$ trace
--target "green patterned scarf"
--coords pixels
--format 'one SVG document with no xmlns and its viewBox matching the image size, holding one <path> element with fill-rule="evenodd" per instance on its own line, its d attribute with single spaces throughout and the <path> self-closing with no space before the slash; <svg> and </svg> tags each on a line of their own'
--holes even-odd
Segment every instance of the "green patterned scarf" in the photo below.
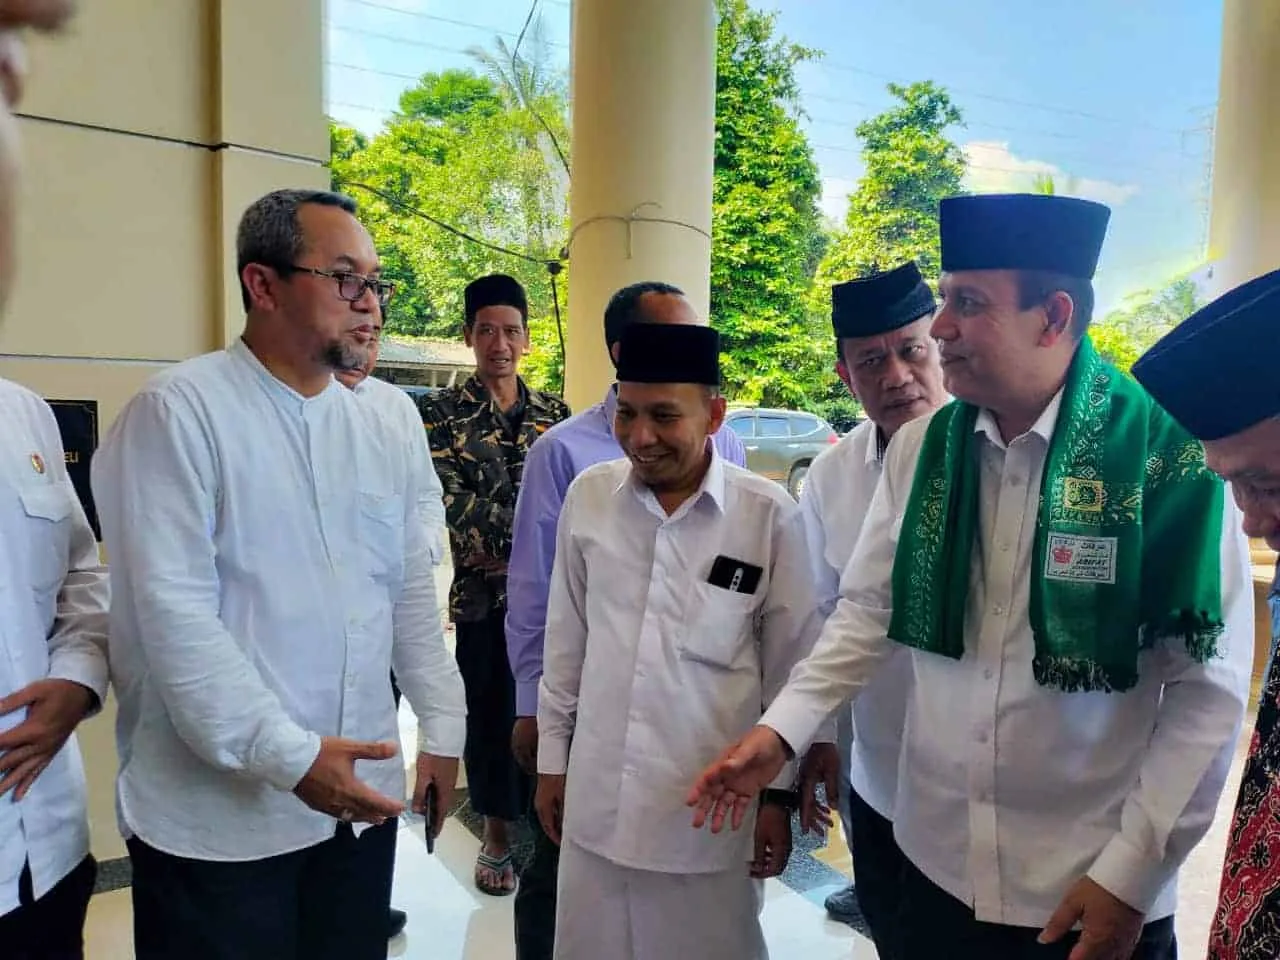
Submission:
<svg viewBox="0 0 1280 960">
<path fill-rule="evenodd" d="M 1224 485 L 1205 466 L 1201 444 L 1181 429 L 1135 382 L 1101 359 L 1086 336 L 1070 369 L 1045 465 L 1031 568 L 1030 620 L 1035 644 L 1034 674 L 1039 684 L 1067 691 L 1127 690 L 1137 682 L 1137 653 L 1162 638 L 1178 638 L 1199 662 L 1214 656 L 1222 629 L 1220 554 Z M 927 428 L 892 570 L 893 610 L 888 636 L 901 644 L 959 659 L 963 655 L 965 612 L 979 516 L 978 408 L 958 400 L 936 414 Z"/>
</svg>

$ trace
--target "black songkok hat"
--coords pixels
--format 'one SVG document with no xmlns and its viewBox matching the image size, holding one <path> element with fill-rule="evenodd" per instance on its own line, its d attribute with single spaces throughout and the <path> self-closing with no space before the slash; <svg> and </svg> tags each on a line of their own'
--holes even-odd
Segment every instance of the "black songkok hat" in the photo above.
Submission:
<svg viewBox="0 0 1280 960">
<path fill-rule="evenodd" d="M 710 327 L 686 324 L 634 323 L 624 329 L 620 338 L 616 380 L 620 382 L 651 383 L 685 383 L 716 387 L 720 384 L 719 354 L 720 342 L 718 333 Z"/>
<path fill-rule="evenodd" d="M 911 261 L 891 270 L 835 285 L 831 289 L 833 330 L 837 338 L 853 338 L 879 335 L 903 327 L 936 309 L 936 301 L 929 287 L 923 280 L 915 262 Z"/>
<path fill-rule="evenodd" d="M 1071 197 L 1031 194 L 953 196 L 940 201 L 941 266 L 944 272 L 975 270 L 1047 271 L 1090 281 L 1094 276 L 1110 217 L 1110 208 L 1098 203 Z"/>
<path fill-rule="evenodd" d="M 1237 287 L 1193 314 L 1151 347 L 1132 368 L 1132 374 L 1170 415 L 1199 440 L 1213 441 L 1238 433 L 1280 413 L 1280 375 L 1277 371 L 1274 346 L 1280 339 L 1280 269 Z"/>
<path fill-rule="evenodd" d="M 477 279 L 468 284 L 464 291 L 464 316 L 467 324 L 473 323 L 479 310 L 493 306 L 510 306 L 520 311 L 523 320 L 527 321 L 528 314 L 527 299 L 525 291 L 521 284 L 512 277 L 504 274 L 491 274 Z"/>
</svg>

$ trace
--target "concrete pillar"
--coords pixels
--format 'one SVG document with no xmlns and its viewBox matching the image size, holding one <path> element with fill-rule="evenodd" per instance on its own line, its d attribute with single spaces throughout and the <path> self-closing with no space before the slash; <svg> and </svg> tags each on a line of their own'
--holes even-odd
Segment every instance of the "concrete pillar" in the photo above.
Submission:
<svg viewBox="0 0 1280 960">
<path fill-rule="evenodd" d="M 1280 266 L 1280 95 L 1280 0 L 1224 0 L 1224 13 L 1219 104 L 1215 132 L 1209 258 L 1216 262 L 1213 285 L 1218 293 Z"/>
<path fill-rule="evenodd" d="M 577 411 L 599 400 L 614 375 L 604 344 L 602 317 L 608 298 L 617 288 L 641 280 L 662 280 L 682 287 L 702 317 L 707 315 L 709 295 L 711 210 L 714 145 L 716 18 L 713 0 L 574 0 L 572 30 L 572 84 L 573 116 L 569 317 L 566 333 L 566 401 Z"/>
</svg>

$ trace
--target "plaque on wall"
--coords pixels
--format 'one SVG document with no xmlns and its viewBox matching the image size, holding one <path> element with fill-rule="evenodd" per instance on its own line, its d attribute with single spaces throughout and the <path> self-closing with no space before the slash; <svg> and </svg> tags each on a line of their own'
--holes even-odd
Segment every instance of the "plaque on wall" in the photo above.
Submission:
<svg viewBox="0 0 1280 960">
<path fill-rule="evenodd" d="M 92 494 L 90 482 L 90 462 L 98 443 L 98 403 L 94 400 L 60 400 L 52 399 L 47 401 L 53 411 L 59 427 L 65 458 L 66 468 L 96 538 L 101 541 L 101 533 Z"/>
</svg>

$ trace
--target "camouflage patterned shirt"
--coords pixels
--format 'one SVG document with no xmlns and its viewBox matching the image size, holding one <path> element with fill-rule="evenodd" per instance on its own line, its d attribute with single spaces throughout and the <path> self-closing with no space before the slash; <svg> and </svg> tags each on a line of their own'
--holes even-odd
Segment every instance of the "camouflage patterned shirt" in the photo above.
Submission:
<svg viewBox="0 0 1280 960">
<path fill-rule="evenodd" d="M 506 566 L 510 554 L 514 509 L 528 447 L 547 429 L 569 416 L 570 410 L 558 396 L 529 389 L 521 379 L 517 406 L 504 414 L 491 399 L 483 383 L 474 374 L 464 383 L 424 397 L 419 404 L 437 472 L 442 483 L 454 570 L 449 600 L 450 618 L 456 622 L 475 622 L 506 609 Z"/>
</svg>

